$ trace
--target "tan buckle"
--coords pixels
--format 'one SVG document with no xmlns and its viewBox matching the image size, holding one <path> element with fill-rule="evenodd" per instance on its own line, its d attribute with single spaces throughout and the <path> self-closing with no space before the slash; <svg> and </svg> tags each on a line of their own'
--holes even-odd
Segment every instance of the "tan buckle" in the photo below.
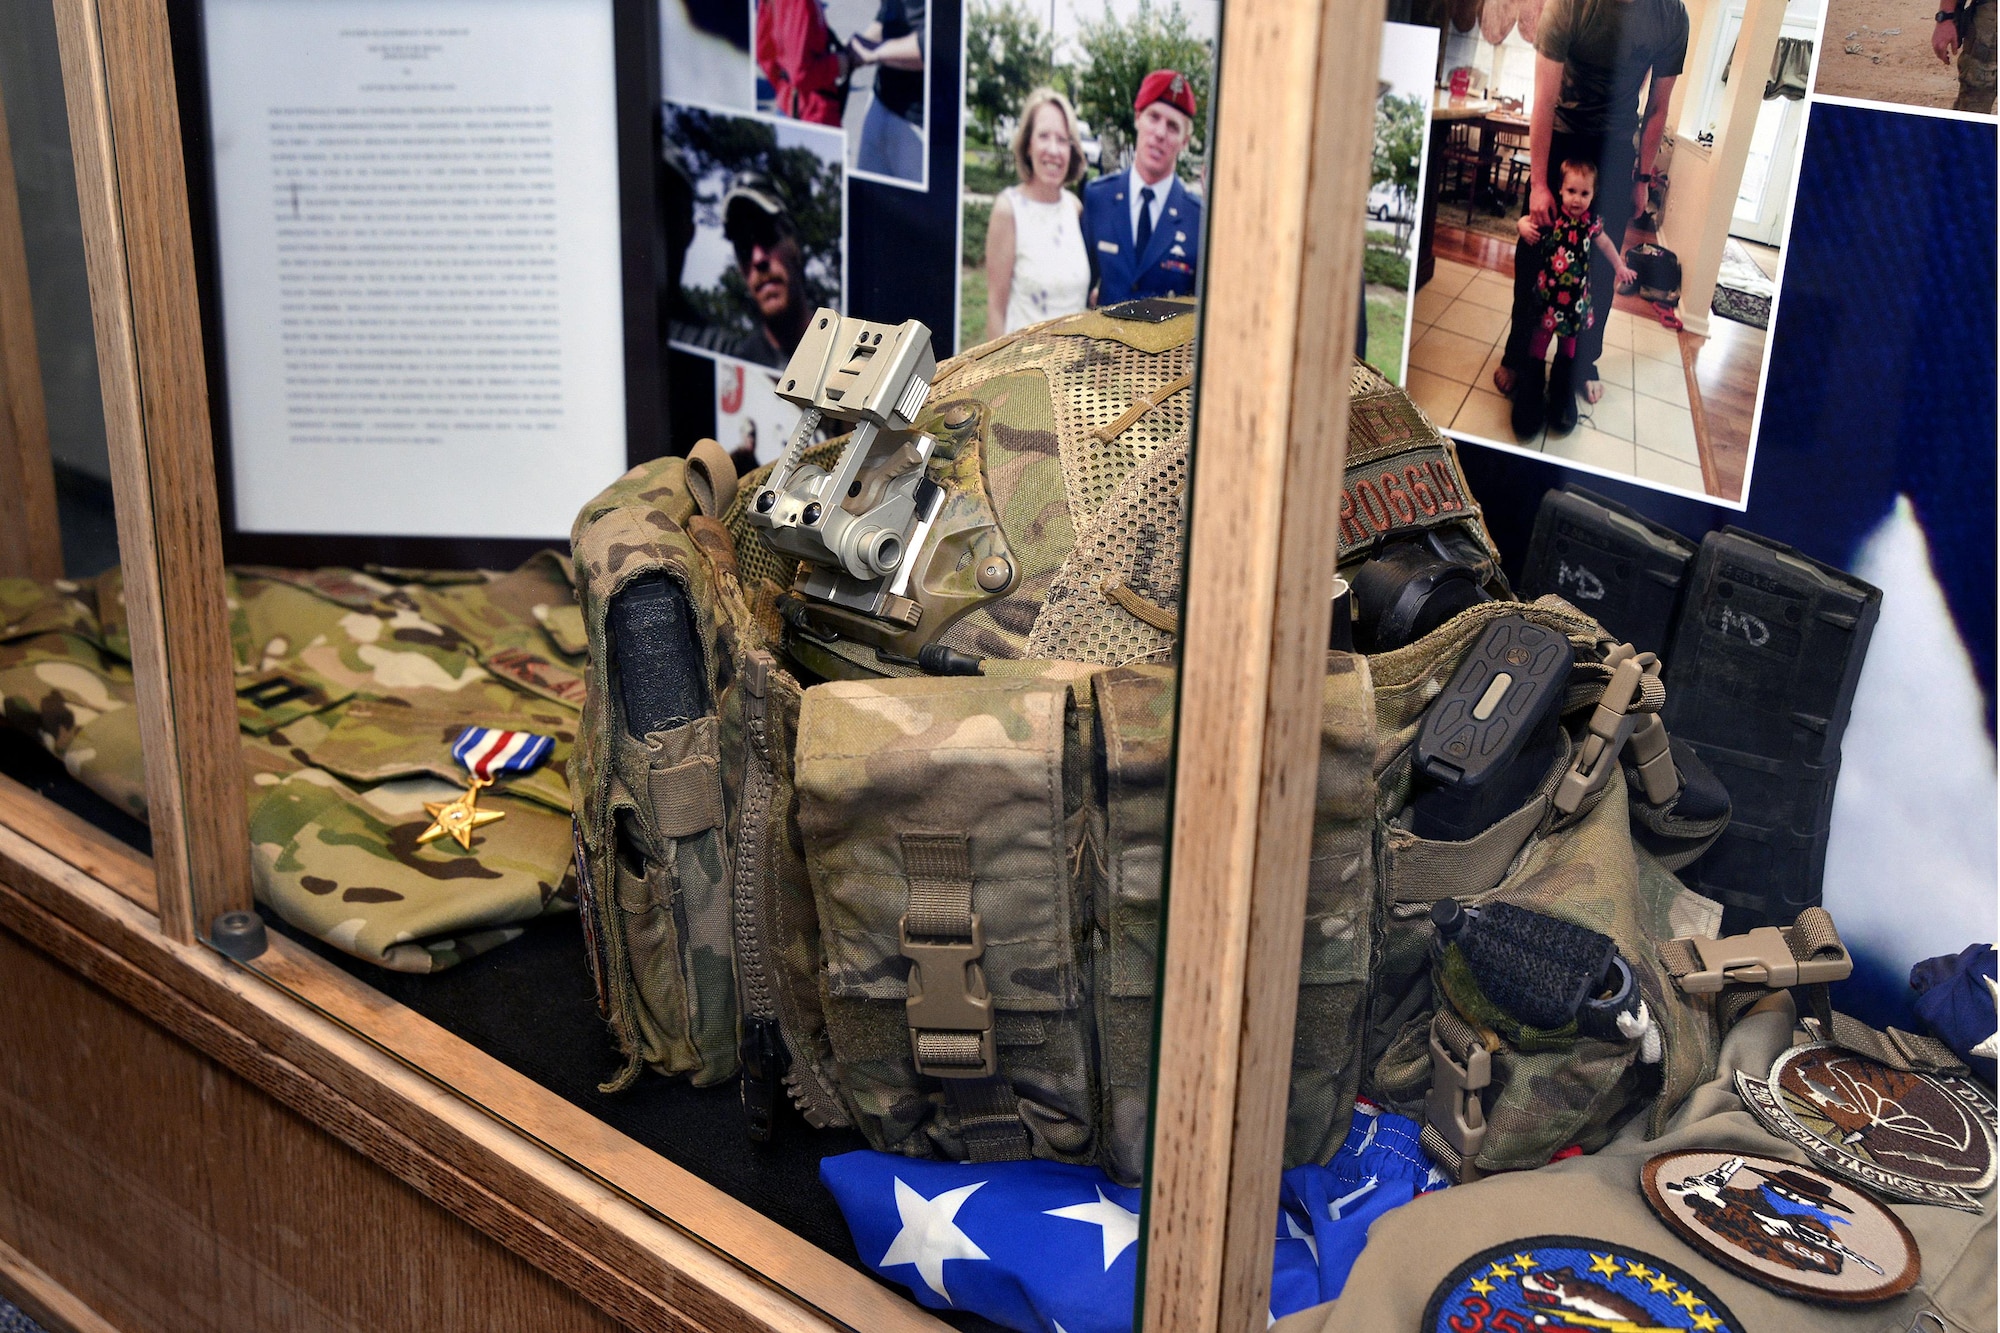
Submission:
<svg viewBox="0 0 2000 1333">
<path fill-rule="evenodd" d="M 1647 705 L 1646 679 L 1659 677 L 1659 661 L 1655 655 L 1638 653 L 1629 645 L 1618 645 L 1611 650 L 1605 662 L 1613 669 L 1611 677 L 1590 720 L 1586 736 L 1552 800 L 1556 810 L 1565 815 L 1574 814 L 1588 798 L 1603 789 L 1618 764 L 1621 753 L 1657 701 L 1659 685 L 1653 685 L 1654 705 Z M 1664 751 L 1664 730 L 1660 731 L 1658 750 Z M 1652 727 L 1645 728 L 1650 740 Z"/>
<path fill-rule="evenodd" d="M 1426 1122 L 1461 1158 L 1466 1179 L 1471 1179 L 1474 1159 L 1482 1147 L 1487 1130 L 1480 1093 L 1491 1081 L 1491 1055 L 1483 1045 L 1473 1048 L 1464 1064 L 1460 1064 L 1439 1040 L 1434 1021 L 1429 1036 L 1432 1065 L 1431 1083 L 1426 1098 Z"/>
<path fill-rule="evenodd" d="M 912 962 L 907 981 L 906 1020 L 911 1031 L 912 1053 L 920 1075 L 941 1078 L 988 1078 L 997 1072 L 991 999 L 979 961 L 985 949 L 980 915 L 970 915 L 970 940 L 916 941 L 909 934 L 906 916 L 899 923 L 901 953 Z"/>
<path fill-rule="evenodd" d="M 1680 988 L 1688 994 L 1713 994 L 1735 984 L 1763 985 L 1774 990 L 1833 982 L 1847 978 L 1852 970 L 1851 956 L 1843 943 L 1837 958 L 1799 960 L 1794 957 L 1781 928 L 1763 925 L 1744 934 L 1719 939 L 1693 938 L 1688 941 L 1701 959 L 1702 969 L 1677 978 Z"/>
</svg>

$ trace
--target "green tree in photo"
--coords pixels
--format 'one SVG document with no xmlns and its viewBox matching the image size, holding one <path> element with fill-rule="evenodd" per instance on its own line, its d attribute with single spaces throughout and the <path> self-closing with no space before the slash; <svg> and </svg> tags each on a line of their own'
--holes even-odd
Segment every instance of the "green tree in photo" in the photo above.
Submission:
<svg viewBox="0 0 2000 1333">
<path fill-rule="evenodd" d="M 1003 140 L 1002 123 L 1016 117 L 1031 90 L 1050 83 L 1054 75 L 1053 37 L 1036 15 L 1019 0 L 976 0 L 967 7 L 965 101 L 969 116 L 985 144 L 998 148 Z"/>
<path fill-rule="evenodd" d="M 1199 159 L 1205 151 L 1205 133 L 1212 87 L 1213 48 L 1210 41 L 1195 34 L 1189 17 L 1174 0 L 1162 11 L 1147 0 L 1142 0 L 1129 20 L 1120 20 L 1106 2 L 1101 19 L 1081 21 L 1077 41 L 1088 68 L 1077 75 L 1075 99 L 1080 116 L 1101 134 L 1109 131 L 1123 144 L 1132 144 L 1135 132 L 1132 104 L 1145 75 L 1157 69 L 1174 69 L 1185 75 L 1193 88 L 1199 112 L 1186 161 Z"/>
<path fill-rule="evenodd" d="M 1418 175 L 1424 129 L 1424 107 L 1421 99 L 1413 96 L 1386 95 L 1378 100 L 1371 172 L 1371 186 L 1389 184 L 1404 201 L 1414 200 L 1419 184 Z M 1407 216 L 1412 210 L 1407 207 L 1400 209 L 1396 232 L 1398 250 L 1405 248 L 1411 221 Z"/>
</svg>

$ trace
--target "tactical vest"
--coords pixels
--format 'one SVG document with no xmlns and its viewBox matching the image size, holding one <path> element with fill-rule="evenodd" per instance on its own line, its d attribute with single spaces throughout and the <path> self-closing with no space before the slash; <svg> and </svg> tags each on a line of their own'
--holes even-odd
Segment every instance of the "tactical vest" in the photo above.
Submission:
<svg viewBox="0 0 2000 1333">
<path fill-rule="evenodd" d="M 776 554 L 744 516 L 763 474 L 737 483 L 719 447 L 638 467 L 583 509 L 572 536 L 592 670 L 573 766 L 580 895 L 601 1007 L 625 1057 L 614 1090 L 649 1068 L 707 1085 L 740 1076 L 752 1137 L 768 1134 L 781 1096 L 815 1126 L 855 1126 L 877 1149 L 919 1156 L 1092 1162 L 1136 1182 L 1144 1159 L 1169 781 L 1196 317 L 1137 319 L 1092 312 L 1027 329 L 943 364 L 913 430 L 932 437 L 928 477 L 945 491 L 906 593 L 918 610 L 888 624 L 795 597 L 797 562 Z M 1722 821 L 1676 819 L 1672 795 L 1652 804 L 1618 761 L 1630 721 L 1661 702 L 1599 625 L 1556 599 L 1514 603 L 1450 442 L 1372 368 L 1355 365 L 1340 521 L 1341 570 L 1351 572 L 1386 542 L 1420 536 L 1475 567 L 1493 600 L 1393 653 L 1328 652 L 1285 1162 L 1326 1161 L 1342 1142 L 1357 1092 L 1432 1120 L 1432 1146 L 1461 1172 L 1539 1165 L 1570 1143 L 1592 1148 L 1646 1104 L 1659 1122 L 1712 1070 L 1719 1035 L 1715 999 L 1683 992 L 1660 952 L 1679 937 L 1712 934 L 1721 913 L 1669 873 L 1713 839 Z M 1526 804 L 1467 842 L 1426 842 L 1406 828 L 1411 746 L 1421 715 L 1488 621 L 1512 613 L 1566 637 L 1575 653 L 1560 759 Z M 1574 1036 L 1517 1051 L 1433 995 L 1429 910 L 1440 898 L 1518 904 L 1612 938 L 1656 1021 L 1646 1038 Z M 1594 762 L 1580 799 L 1556 798 L 1595 733 Z"/>
</svg>

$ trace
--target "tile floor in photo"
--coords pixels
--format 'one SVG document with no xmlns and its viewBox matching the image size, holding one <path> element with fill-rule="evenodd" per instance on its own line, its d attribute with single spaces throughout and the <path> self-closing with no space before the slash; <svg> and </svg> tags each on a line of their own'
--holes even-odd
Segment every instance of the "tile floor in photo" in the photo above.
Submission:
<svg viewBox="0 0 2000 1333">
<path fill-rule="evenodd" d="M 1494 389 L 1492 375 L 1500 361 L 1508 329 L 1513 279 L 1440 257 L 1431 281 L 1419 290 L 1415 299 L 1406 387 L 1420 407 L 1440 428 L 1533 449 L 1549 455 L 1700 493 L 1704 488 L 1687 386 L 1676 333 L 1624 310 L 1610 311 L 1599 369 L 1606 390 L 1595 406 L 1579 400 L 1579 425 L 1566 435 L 1516 440 L 1511 428 L 1509 402 Z"/>
</svg>

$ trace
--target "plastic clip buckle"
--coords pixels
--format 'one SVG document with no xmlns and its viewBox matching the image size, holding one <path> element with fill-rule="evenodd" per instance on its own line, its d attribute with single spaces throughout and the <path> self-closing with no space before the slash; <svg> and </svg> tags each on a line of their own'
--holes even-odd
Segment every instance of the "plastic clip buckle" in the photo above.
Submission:
<svg viewBox="0 0 2000 1333">
<path fill-rule="evenodd" d="M 1651 654 L 1638 654 L 1628 645 L 1618 645 L 1606 661 L 1614 671 L 1590 720 L 1587 733 L 1576 757 L 1554 795 L 1553 804 L 1562 815 L 1575 814 L 1585 800 L 1603 788 L 1618 763 L 1619 756 L 1643 722 L 1657 723 L 1657 718 L 1649 717 L 1649 709 L 1657 704 L 1657 684 L 1652 705 L 1647 704 L 1646 678 L 1659 676 L 1658 658 Z M 1665 750 L 1663 728 L 1656 743 L 1648 745 L 1649 754 L 1640 756 L 1642 764 Z M 1645 726 L 1650 741 L 1654 726 Z"/>
<path fill-rule="evenodd" d="M 1429 1036 L 1432 1065 L 1431 1085 L 1426 1097 L 1426 1121 L 1430 1128 L 1459 1155 L 1469 1180 L 1474 1159 L 1481 1150 L 1487 1130 L 1480 1093 L 1491 1081 L 1491 1055 L 1484 1046 L 1475 1047 L 1461 1065 L 1440 1041 L 1433 1026 Z"/>
<path fill-rule="evenodd" d="M 1720 939 L 1694 938 L 1688 941 L 1701 960 L 1702 968 L 1677 979 L 1681 989 L 1688 994 L 1713 994 L 1735 984 L 1761 985 L 1775 990 L 1844 980 L 1852 971 L 1851 956 L 1843 943 L 1836 958 L 1796 960 L 1783 932 L 1775 926 L 1761 926 L 1743 934 Z"/>
<path fill-rule="evenodd" d="M 899 923 L 901 953 L 912 962 L 907 981 L 906 1020 L 911 1032 L 912 1052 L 919 1074 L 939 1078 L 977 1078 L 993 1076 L 997 1071 L 991 999 L 979 961 L 984 951 L 983 929 L 977 912 L 970 915 L 970 940 L 915 940 L 910 936 L 906 916 Z M 976 1053 L 967 1042 L 925 1041 L 956 1034 L 977 1035 Z M 966 1057 L 976 1054 L 977 1064 Z"/>
</svg>

